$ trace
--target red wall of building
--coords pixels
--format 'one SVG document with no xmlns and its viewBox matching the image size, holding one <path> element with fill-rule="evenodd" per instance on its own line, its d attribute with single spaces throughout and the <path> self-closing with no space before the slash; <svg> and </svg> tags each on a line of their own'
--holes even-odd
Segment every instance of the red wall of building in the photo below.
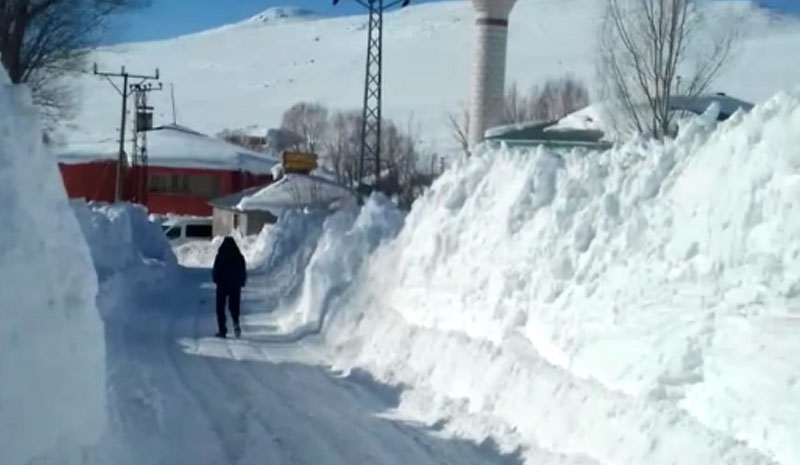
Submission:
<svg viewBox="0 0 800 465">
<path fill-rule="evenodd" d="M 115 196 L 116 162 L 110 160 L 76 164 L 59 164 L 64 185 L 69 198 L 83 198 L 90 201 L 113 202 Z"/>
<path fill-rule="evenodd" d="M 145 204 L 150 213 L 164 214 L 168 213 L 198 216 L 212 216 L 212 207 L 208 204 L 209 198 L 197 196 L 151 192 L 147 192 L 145 198 L 141 199 L 136 198 L 137 189 L 136 185 L 148 175 L 157 174 L 166 175 L 177 174 L 214 176 L 217 180 L 218 192 L 217 196 L 229 195 L 251 187 L 269 184 L 272 180 L 271 175 L 256 175 L 247 172 L 149 166 L 145 173 L 128 170 L 125 176 L 124 196 L 126 200 L 134 199 Z M 104 161 L 92 163 L 69 165 L 63 164 L 59 166 L 69 198 L 84 198 L 91 201 L 113 202 L 115 191 L 116 161 Z"/>
<path fill-rule="evenodd" d="M 162 214 L 170 213 L 199 216 L 210 216 L 213 208 L 208 204 L 209 198 L 188 195 L 148 192 L 146 201 L 148 210 L 152 213 Z M 239 173 L 227 171 L 196 169 L 155 167 L 151 166 L 147 168 L 149 175 L 158 174 L 166 175 L 175 174 L 198 175 L 208 175 L 213 176 L 217 179 L 220 197 L 234 192 L 234 177 Z"/>
</svg>

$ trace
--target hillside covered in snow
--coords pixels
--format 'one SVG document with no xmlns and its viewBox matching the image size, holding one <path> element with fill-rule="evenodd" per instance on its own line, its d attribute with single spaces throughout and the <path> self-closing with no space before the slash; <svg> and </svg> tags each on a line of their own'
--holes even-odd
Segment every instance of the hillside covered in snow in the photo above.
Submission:
<svg viewBox="0 0 800 465">
<path fill-rule="evenodd" d="M 295 9 L 279 8 L 247 21 L 188 36 L 157 42 L 127 44 L 102 48 L 92 57 L 103 68 L 115 69 L 124 64 L 129 70 L 147 73 L 160 68 L 164 83 L 175 83 L 178 123 L 210 134 L 226 129 L 279 126 L 282 112 L 298 101 L 317 101 L 338 109 L 361 108 L 365 54 L 366 16 L 358 16 L 297 21 L 315 18 L 311 13 Z M 409 122 L 432 149 L 443 152 L 454 148 L 445 116 L 466 104 L 469 80 L 473 15 L 468 1 L 447 1 L 411 6 L 385 16 L 384 59 L 384 114 L 404 126 Z M 520 0 L 512 12 L 509 43 L 508 82 L 517 82 L 522 89 L 542 82 L 550 77 L 576 76 L 593 89 L 595 80 L 596 32 L 603 3 L 595 0 Z M 744 34 L 735 57 L 712 88 L 756 103 L 800 84 L 800 68 L 790 58 L 800 46 L 800 19 L 794 16 L 782 16 L 743 1 L 713 2 L 708 14 L 715 23 L 740 28 Z M 76 81 L 82 104 L 75 118 L 65 123 L 61 131 L 65 142 L 82 144 L 115 138 L 119 108 L 118 96 L 109 84 L 88 73 Z M 170 92 L 153 93 L 150 100 L 156 107 L 156 125 L 172 121 Z"/>
</svg>

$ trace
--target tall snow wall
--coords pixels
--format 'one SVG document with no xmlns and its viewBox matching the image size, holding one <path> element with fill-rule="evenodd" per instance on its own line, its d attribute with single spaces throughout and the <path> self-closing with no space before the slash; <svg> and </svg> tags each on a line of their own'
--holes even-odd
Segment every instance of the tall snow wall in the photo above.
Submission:
<svg viewBox="0 0 800 465">
<path fill-rule="evenodd" d="M 274 307 L 265 318 L 265 322 L 277 332 L 281 340 L 293 340 L 321 332 L 328 316 L 358 277 L 374 250 L 385 241 L 394 237 L 401 227 L 403 220 L 402 214 L 390 200 L 377 193 L 368 199 L 363 207 L 348 205 L 334 212 L 317 211 L 311 212 L 285 212 L 275 226 L 264 230 L 246 252 L 251 255 L 256 280 L 259 272 L 267 272 L 270 285 L 264 289 L 263 300 L 274 302 Z"/>
<path fill-rule="evenodd" d="M 660 143 L 638 140 L 604 153 L 558 153 L 542 150 L 485 152 L 452 168 L 414 206 L 397 238 L 376 251 L 333 316 L 325 336 L 341 351 L 340 364 L 367 367 L 385 381 L 415 388 L 406 395 L 406 407 L 449 417 L 459 433 L 481 439 L 491 434 L 509 447 L 523 446 L 531 463 L 647 464 L 800 464 L 800 250 L 800 94 L 782 94 L 717 126 L 712 112 L 683 126 L 677 140 Z"/>
<path fill-rule="evenodd" d="M 43 149 L 38 118 L 27 89 L 11 85 L 4 70 L 0 66 L 0 203 L 3 220 L 0 229 L 0 462 L 11 464 L 53 464 L 64 465 L 84 463 L 87 447 L 97 441 L 105 426 L 105 385 L 103 329 L 95 303 L 97 281 L 89 250 L 67 200 L 55 160 Z"/>
</svg>

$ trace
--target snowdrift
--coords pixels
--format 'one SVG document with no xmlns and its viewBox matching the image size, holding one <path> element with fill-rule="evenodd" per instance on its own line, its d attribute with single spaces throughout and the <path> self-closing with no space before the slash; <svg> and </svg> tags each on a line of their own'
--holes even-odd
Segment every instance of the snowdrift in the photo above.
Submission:
<svg viewBox="0 0 800 465">
<path fill-rule="evenodd" d="M 127 318 L 127 312 L 136 311 L 135 307 L 127 304 L 134 301 L 143 289 L 166 289 L 174 284 L 180 278 L 177 259 L 159 224 L 151 221 L 145 209 L 138 205 L 125 203 L 111 204 L 73 201 L 72 206 L 86 241 L 89 245 L 96 274 L 99 280 L 97 307 L 107 324 L 111 318 Z"/>
<path fill-rule="evenodd" d="M 118 272 L 140 265 L 155 265 L 166 269 L 173 268 L 178 264 L 169 243 L 157 224 L 151 222 L 145 209 L 139 205 L 127 204 L 86 203 L 82 201 L 75 201 L 72 205 L 86 239 L 90 247 L 92 257 L 99 279 L 104 280 Z"/>
<path fill-rule="evenodd" d="M 338 300 L 356 278 L 370 255 L 384 240 L 394 237 L 402 225 L 402 215 L 387 198 L 375 194 L 360 208 L 353 204 L 332 213 L 327 211 L 286 211 L 272 229 L 265 229 L 250 249 L 245 248 L 244 253 L 251 256 L 255 273 L 266 273 L 273 285 L 264 290 L 275 295 L 261 300 L 276 301 L 272 314 L 252 316 L 246 319 L 249 325 L 271 327 L 270 334 L 280 335 L 280 339 L 297 339 L 307 335 L 319 333 L 322 329 L 329 311 L 335 307 Z"/>
<path fill-rule="evenodd" d="M 508 447 L 525 446 L 530 463 L 699 464 L 792 464 L 800 462 L 800 336 L 800 110 L 800 94 L 780 94 L 746 115 L 740 113 L 717 127 L 712 112 L 685 124 L 678 139 L 661 144 L 638 139 L 606 153 L 557 153 L 544 150 L 487 152 L 452 167 L 414 207 L 396 239 L 377 249 L 338 306 L 325 337 L 340 350 L 340 365 L 368 367 L 384 381 L 411 386 L 404 408 L 449 417 L 453 431 L 480 439 L 491 433 Z M 321 291 L 308 283 L 302 299 L 321 301 Z"/>
<path fill-rule="evenodd" d="M 328 312 L 334 307 L 337 300 L 358 276 L 370 253 L 376 249 L 385 239 L 393 237 L 399 230 L 403 221 L 401 213 L 387 198 L 374 194 L 361 209 L 352 206 L 342 210 L 329 217 L 324 224 L 322 234 L 304 272 L 301 292 L 296 300 L 287 306 L 291 309 L 288 319 L 283 320 L 280 326 L 283 331 L 318 332 L 322 329 Z"/>
<path fill-rule="evenodd" d="M 105 427 L 105 379 L 103 330 L 95 303 L 97 283 L 89 251 L 67 200 L 55 161 L 41 146 L 41 130 L 27 89 L 10 84 L 4 70 L 0 67 L 0 197 L 4 220 L 0 238 L 0 449 L 3 463 L 14 464 L 36 463 L 65 465 L 84 463 L 83 451 L 98 440 Z"/>
</svg>

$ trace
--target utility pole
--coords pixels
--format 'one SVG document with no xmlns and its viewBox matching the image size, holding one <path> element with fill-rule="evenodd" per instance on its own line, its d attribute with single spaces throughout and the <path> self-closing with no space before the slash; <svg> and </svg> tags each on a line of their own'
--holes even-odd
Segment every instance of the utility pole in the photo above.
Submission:
<svg viewBox="0 0 800 465">
<path fill-rule="evenodd" d="M 154 76 L 132 74 L 127 72 L 124 65 L 119 73 L 98 71 L 96 62 L 93 68 L 93 74 L 106 78 L 122 97 L 122 104 L 121 119 L 119 135 L 119 150 L 116 170 L 115 193 L 115 202 L 121 201 L 123 196 L 122 183 L 122 172 L 123 166 L 126 162 L 124 147 L 124 143 L 129 83 L 129 79 L 141 79 L 140 84 L 148 80 L 155 80 L 159 79 L 159 71 L 157 68 Z M 112 77 L 123 78 L 122 91 L 111 79 Z"/>
<path fill-rule="evenodd" d="M 172 111 L 173 121 L 173 125 L 177 125 L 176 109 L 175 98 L 174 87 L 174 83 L 170 83 L 171 93 Z"/>
<path fill-rule="evenodd" d="M 132 84 L 130 88 L 134 95 L 135 113 L 133 132 L 134 141 L 132 159 L 134 193 L 130 196 L 132 200 L 146 206 L 148 187 L 148 169 L 147 132 L 153 128 L 153 107 L 148 105 L 147 95 L 151 92 L 163 90 L 163 84 L 159 82 L 156 87 L 151 83 Z"/>
<path fill-rule="evenodd" d="M 363 104 L 361 142 L 358 173 L 359 173 L 359 192 L 364 190 L 365 162 L 370 161 L 374 162 L 375 170 L 375 179 L 372 187 L 378 191 L 380 187 L 381 163 L 380 164 L 381 150 L 382 100 L 382 48 L 383 12 L 397 5 L 407 6 L 411 0 L 396 0 L 386 3 L 382 0 L 352 0 L 367 9 L 369 13 L 367 45 L 367 54 Z M 337 5 L 341 0 L 333 0 L 333 4 Z"/>
</svg>

